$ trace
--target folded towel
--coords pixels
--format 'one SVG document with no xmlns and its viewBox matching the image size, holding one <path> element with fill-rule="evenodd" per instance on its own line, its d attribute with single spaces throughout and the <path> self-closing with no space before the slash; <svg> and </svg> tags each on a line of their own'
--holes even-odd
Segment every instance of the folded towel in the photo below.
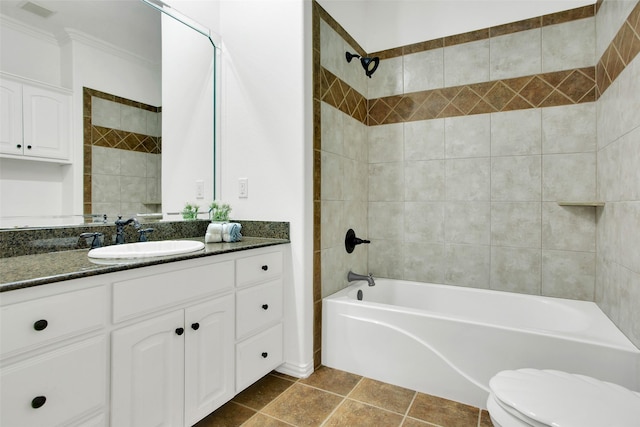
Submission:
<svg viewBox="0 0 640 427">
<path fill-rule="evenodd" d="M 212 223 L 208 225 L 207 230 L 205 236 L 205 243 L 213 243 L 222 242 L 223 224 L 217 224 Z"/>
<path fill-rule="evenodd" d="M 222 225 L 222 237 L 223 241 L 228 242 L 235 242 L 240 241 L 242 236 L 240 232 L 241 230 L 241 224 L 237 223 L 226 223 Z"/>
</svg>

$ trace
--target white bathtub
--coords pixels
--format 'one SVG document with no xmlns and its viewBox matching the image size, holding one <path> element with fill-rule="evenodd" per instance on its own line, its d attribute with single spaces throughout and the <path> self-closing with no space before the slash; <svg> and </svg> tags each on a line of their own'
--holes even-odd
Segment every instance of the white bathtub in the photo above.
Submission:
<svg viewBox="0 0 640 427">
<path fill-rule="evenodd" d="M 323 299 L 322 342 L 322 363 L 326 366 L 354 373 L 399 386 L 483 408 L 486 404 L 489 379 L 499 371 L 526 367 L 544 369 L 554 369 L 587 375 L 637 390 L 640 385 L 640 352 L 615 326 L 594 303 L 469 288 L 376 278 L 376 286 L 370 287 L 364 282 L 356 284 Z M 363 300 L 357 300 L 357 292 L 362 290 Z"/>
</svg>

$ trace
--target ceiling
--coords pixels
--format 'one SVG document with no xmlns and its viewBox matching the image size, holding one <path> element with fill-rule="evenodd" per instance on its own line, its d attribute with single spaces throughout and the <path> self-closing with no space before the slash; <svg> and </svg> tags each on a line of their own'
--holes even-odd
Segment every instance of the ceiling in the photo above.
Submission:
<svg viewBox="0 0 640 427">
<path fill-rule="evenodd" d="M 368 52 L 374 52 L 503 24 L 592 4 L 596 0 L 316 0 L 324 9 L 345 28 L 348 33 Z"/>
<path fill-rule="evenodd" d="M 159 62 L 160 42 L 160 19 L 159 12 L 139 0 L 36 0 L 29 2 L 55 12 L 46 18 L 22 9 L 27 0 L 1 0 L 0 5 L 0 10 L 2 14 L 49 34 L 57 38 L 63 37 L 66 29 L 71 29 L 101 40 L 154 62 Z"/>
</svg>

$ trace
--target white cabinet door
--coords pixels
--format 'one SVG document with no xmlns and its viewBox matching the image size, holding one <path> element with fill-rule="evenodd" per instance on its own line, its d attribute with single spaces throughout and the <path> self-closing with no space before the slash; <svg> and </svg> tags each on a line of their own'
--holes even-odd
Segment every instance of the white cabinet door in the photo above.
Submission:
<svg viewBox="0 0 640 427">
<path fill-rule="evenodd" d="M 6 80 L 0 80 L 0 152 L 2 153 L 22 155 L 23 151 L 22 146 L 23 142 L 22 125 L 22 84 Z"/>
<path fill-rule="evenodd" d="M 179 427 L 183 425 L 184 383 L 184 310 L 178 310 L 116 331 L 112 335 L 112 412 L 111 425 L 119 427 L 137 427 L 154 426 Z"/>
<path fill-rule="evenodd" d="M 24 154 L 28 156 L 63 159 L 68 159 L 70 140 L 70 96 L 36 87 L 24 85 L 23 90 Z"/>
<path fill-rule="evenodd" d="M 234 379 L 234 296 L 229 295 L 195 306 L 185 309 L 185 425 L 189 427 L 209 414 L 232 398 L 235 394 Z"/>
</svg>

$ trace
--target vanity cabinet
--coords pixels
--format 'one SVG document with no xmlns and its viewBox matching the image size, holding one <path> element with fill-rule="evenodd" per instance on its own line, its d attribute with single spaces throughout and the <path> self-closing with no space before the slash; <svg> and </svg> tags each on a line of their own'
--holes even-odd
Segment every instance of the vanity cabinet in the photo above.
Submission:
<svg viewBox="0 0 640 427">
<path fill-rule="evenodd" d="M 240 392 L 270 371 L 283 363 L 283 330 L 282 326 L 283 312 L 283 256 L 282 251 L 272 251 L 237 259 L 236 267 L 236 393 Z"/>
<path fill-rule="evenodd" d="M 0 353 L 0 426 L 12 426 L 105 425 L 104 409 L 106 400 L 108 347 L 105 333 L 106 315 L 105 304 L 106 294 L 104 286 L 90 286 L 79 290 L 75 289 L 76 280 L 62 286 L 60 291 L 52 294 L 50 289 L 26 289 L 3 295 L 0 311 L 1 338 Z M 89 415 L 92 421 L 88 424 L 86 420 Z"/>
<path fill-rule="evenodd" d="M 0 301 L 0 426 L 51 426 L 98 427 L 191 426 L 227 402 L 236 394 L 283 363 L 283 246 L 273 246 L 127 270 L 2 293 Z"/>
<path fill-rule="evenodd" d="M 2 109 L 0 127 L 0 153 L 7 157 L 64 162 L 69 160 L 69 155 L 71 132 L 71 96 L 68 90 L 63 89 L 11 80 L 4 77 L 0 80 L 0 97 Z"/>
</svg>

